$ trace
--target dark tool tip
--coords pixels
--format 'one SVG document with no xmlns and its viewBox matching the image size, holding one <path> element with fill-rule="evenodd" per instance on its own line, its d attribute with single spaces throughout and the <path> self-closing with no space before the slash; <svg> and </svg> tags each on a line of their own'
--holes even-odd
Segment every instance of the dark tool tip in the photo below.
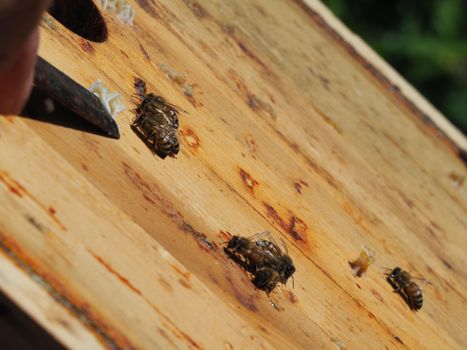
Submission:
<svg viewBox="0 0 467 350">
<path fill-rule="evenodd" d="M 120 137 L 117 123 L 103 105 L 98 97 L 80 85 L 51 65 L 40 57 L 37 58 L 34 81 L 36 87 L 61 104 L 78 115 L 102 130 L 111 138 L 119 139 Z"/>
<path fill-rule="evenodd" d="M 110 137 L 116 139 L 120 139 L 119 129 L 117 123 L 101 102 L 99 98 L 88 90 L 84 90 L 82 94 L 87 96 L 85 98 L 87 102 L 86 104 L 86 108 L 80 111 L 81 116 L 101 129 Z"/>
<path fill-rule="evenodd" d="M 112 118 L 113 123 L 110 123 L 109 127 L 107 130 L 108 136 L 115 139 L 119 139 L 120 137 L 120 135 L 117 123 Z"/>
</svg>

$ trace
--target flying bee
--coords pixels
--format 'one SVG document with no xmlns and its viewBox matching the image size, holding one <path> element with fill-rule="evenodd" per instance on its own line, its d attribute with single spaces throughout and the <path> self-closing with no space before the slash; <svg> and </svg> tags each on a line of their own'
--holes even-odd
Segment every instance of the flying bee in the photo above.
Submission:
<svg viewBox="0 0 467 350">
<path fill-rule="evenodd" d="M 234 236 L 229 240 L 227 246 L 223 249 L 229 257 L 240 265 L 248 272 L 253 275 L 252 282 L 257 288 L 265 291 L 269 294 L 276 286 L 279 283 L 285 284 L 295 271 L 295 267 L 292 260 L 288 254 L 286 245 L 282 239 L 279 245 L 269 232 L 262 232 L 247 238 L 238 236 Z"/>
<path fill-rule="evenodd" d="M 135 115 L 131 127 L 143 140 L 148 145 L 151 150 L 163 159 L 168 156 L 173 157 L 179 152 L 179 147 L 178 130 L 179 126 L 178 115 L 179 109 L 175 106 L 165 101 L 165 99 L 152 93 L 147 93 L 146 83 L 137 77 L 134 84 L 137 92 L 136 96 L 140 98 L 140 103 L 134 111 Z"/>
<path fill-rule="evenodd" d="M 387 276 L 387 280 L 391 285 L 394 289 L 394 292 L 398 293 L 404 300 L 410 308 L 410 309 L 414 311 L 418 311 L 422 307 L 423 303 L 423 297 L 421 288 L 412 280 L 412 276 L 407 272 L 403 270 L 399 267 L 395 267 Z"/>
</svg>

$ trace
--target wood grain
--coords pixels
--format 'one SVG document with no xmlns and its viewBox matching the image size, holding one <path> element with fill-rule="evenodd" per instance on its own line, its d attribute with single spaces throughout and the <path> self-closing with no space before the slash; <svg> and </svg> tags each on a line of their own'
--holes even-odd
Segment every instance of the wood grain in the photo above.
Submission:
<svg viewBox="0 0 467 350">
<path fill-rule="evenodd" d="M 396 93 L 366 64 L 365 48 L 353 42 L 354 53 L 346 45 L 346 32 L 339 38 L 334 33 L 342 31 L 321 7 L 310 2 L 311 12 L 298 1 L 128 1 L 136 9 L 135 26 L 122 25 L 111 13 L 104 13 L 109 29 L 109 40 L 98 45 L 79 38 L 49 16 L 42 22 L 40 55 L 86 87 L 99 78 L 112 91 L 120 91 L 129 110 L 133 107 L 133 77 L 143 77 L 150 89 L 189 112 L 181 115 L 181 151 L 177 159 L 162 160 L 152 155 L 129 126 L 133 114 L 128 110 L 117 117 L 122 138 L 118 141 L 20 116 L 0 119 L 0 245 L 31 277 L 40 275 L 54 299 L 81 321 L 83 336 L 65 344 L 80 350 L 93 334 L 103 347 L 138 348 L 245 349 L 336 348 L 338 340 L 351 349 L 460 349 L 467 346 L 466 300 L 467 228 L 465 167 L 457 152 L 466 140 L 421 118 L 417 110 L 442 121 L 404 88 Z M 221 248 L 229 234 L 249 235 L 266 230 L 286 239 L 297 269 L 294 288 L 282 287 L 272 296 L 282 310 L 273 309 L 265 293 L 255 290 L 242 270 L 227 258 Z M 383 268 L 398 265 L 434 283 L 423 287 L 425 303 L 421 311 L 413 314 L 385 280 Z M 376 261 L 365 278 L 354 279 L 347 262 L 357 257 L 363 243 L 376 252 Z M 188 82 L 194 86 L 193 96 L 186 96 L 181 85 L 165 76 L 161 63 L 186 74 Z M 59 332 L 57 324 L 41 322 L 53 335 Z M 39 322 L 44 313 L 40 309 L 29 311 Z M 0 280 L 1 290 L 12 291 L 11 284 Z M 31 303 L 26 297 L 15 299 L 20 305 Z"/>
</svg>

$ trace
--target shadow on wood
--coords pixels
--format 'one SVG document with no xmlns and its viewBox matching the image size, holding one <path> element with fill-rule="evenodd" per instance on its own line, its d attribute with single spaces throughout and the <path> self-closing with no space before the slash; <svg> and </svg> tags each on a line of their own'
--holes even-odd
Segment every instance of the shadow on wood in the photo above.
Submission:
<svg viewBox="0 0 467 350">
<path fill-rule="evenodd" d="M 61 350 L 66 349 L 60 344 L 32 319 L 4 295 L 0 291 L 0 339 L 1 349 L 6 350 L 29 350 L 38 349 Z"/>
</svg>

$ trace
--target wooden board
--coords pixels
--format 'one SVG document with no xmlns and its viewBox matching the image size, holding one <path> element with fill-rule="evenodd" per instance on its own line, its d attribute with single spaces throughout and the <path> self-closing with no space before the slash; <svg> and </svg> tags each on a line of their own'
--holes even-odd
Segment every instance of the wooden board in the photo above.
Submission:
<svg viewBox="0 0 467 350">
<path fill-rule="evenodd" d="M 124 25 L 111 13 L 103 13 L 109 27 L 108 41 L 98 44 L 81 39 L 48 15 L 42 23 L 40 55 L 86 87 L 99 78 L 112 91 L 121 92 L 128 110 L 117 117 L 122 136 L 119 141 L 37 120 L 11 116 L 0 119 L 0 238 L 3 255 L 0 260 L 0 288 L 69 348 L 299 349 L 333 349 L 344 346 L 350 349 L 459 349 L 467 347 L 467 284 L 465 268 L 467 262 L 466 167 L 459 156 L 467 141 L 406 83 L 332 17 L 321 5 L 311 1 L 158 1 L 128 1 L 136 10 L 135 26 Z M 222 243 L 230 234 L 249 235 L 266 230 L 286 240 L 297 269 L 294 286 L 281 287 L 272 295 L 280 310 L 274 309 L 265 293 L 254 289 L 244 272 L 223 254 Z M 160 159 L 152 155 L 130 128 L 134 76 L 142 77 L 153 91 L 189 112 L 180 116 L 181 151 L 177 159 Z M 420 313 L 411 312 L 385 280 L 383 268 L 398 265 L 433 282 L 423 288 L 425 303 Z M 365 278 L 354 279 L 347 262 L 357 257 L 363 244 L 376 251 L 376 261 Z M 186 96 L 181 85 L 167 77 L 160 65 L 185 73 L 194 88 L 193 96 Z M 13 282 L 20 275 L 24 285 Z"/>
</svg>

